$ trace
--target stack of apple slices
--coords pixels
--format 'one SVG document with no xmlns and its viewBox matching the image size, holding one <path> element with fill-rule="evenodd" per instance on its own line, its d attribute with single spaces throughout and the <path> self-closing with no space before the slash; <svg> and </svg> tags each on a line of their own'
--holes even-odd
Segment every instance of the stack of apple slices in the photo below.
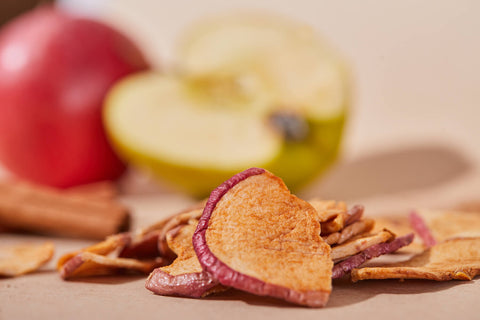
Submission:
<svg viewBox="0 0 480 320">
<path fill-rule="evenodd" d="M 338 56 L 309 28 L 282 18 L 270 16 L 237 14 L 219 17 L 199 23 L 181 40 L 177 73 L 168 75 L 149 72 L 130 77 L 115 86 L 106 100 L 105 119 L 106 128 L 118 152 L 130 162 L 147 169 L 193 195 L 201 197 L 208 195 L 209 191 L 235 173 L 251 166 L 265 167 L 283 178 L 289 187 L 296 188 L 311 180 L 334 160 L 338 150 L 348 99 L 348 83 L 345 68 Z"/>
</svg>

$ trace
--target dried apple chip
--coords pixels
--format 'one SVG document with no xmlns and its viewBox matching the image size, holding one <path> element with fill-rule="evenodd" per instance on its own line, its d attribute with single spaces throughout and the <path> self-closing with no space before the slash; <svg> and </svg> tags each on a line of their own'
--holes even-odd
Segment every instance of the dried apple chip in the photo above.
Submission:
<svg viewBox="0 0 480 320">
<path fill-rule="evenodd" d="M 160 255 L 166 258 L 175 258 L 175 254 L 169 248 L 166 240 L 166 236 L 169 231 L 181 225 L 187 224 L 189 220 L 198 220 L 202 213 L 206 201 L 201 201 L 192 207 L 164 219 L 146 228 L 139 231 L 132 235 L 132 241 L 124 248 L 120 254 L 121 257 L 144 258 L 149 258 Z"/>
<path fill-rule="evenodd" d="M 357 221 L 362 217 L 364 209 L 363 206 L 357 205 L 348 210 L 346 204 L 343 202 L 337 202 L 333 200 L 320 200 L 315 198 L 308 202 L 316 209 L 318 219 L 321 224 L 321 232 L 322 236 L 341 231 L 344 227 Z"/>
<path fill-rule="evenodd" d="M 347 226 L 357 221 L 362 217 L 364 209 L 363 206 L 356 205 L 351 209 L 345 212 L 338 213 L 333 219 L 325 221 L 326 222 L 321 222 L 321 234 L 322 236 L 341 231 Z"/>
<path fill-rule="evenodd" d="M 100 255 L 107 255 L 113 252 L 122 248 L 130 242 L 130 233 L 122 233 L 114 235 L 108 237 L 103 241 L 83 249 L 65 254 L 57 261 L 57 270 L 60 271 L 63 266 L 66 262 L 74 257 L 80 253 L 84 252 L 88 252 Z"/>
<path fill-rule="evenodd" d="M 321 234 L 324 235 L 330 234 L 342 230 L 345 226 L 348 216 L 346 212 L 344 213 L 340 213 L 336 215 L 336 217 L 331 220 L 324 222 L 321 223 Z"/>
<path fill-rule="evenodd" d="M 320 226 L 315 209 L 308 203 L 291 194 L 281 179 L 263 169 L 251 168 L 232 177 L 212 192 L 203 213 L 193 237 L 193 245 L 200 263 L 204 269 L 218 279 L 221 284 L 258 295 L 271 296 L 302 305 L 313 307 L 321 307 L 326 304 L 331 290 L 331 278 L 333 263 L 330 257 L 330 247 L 320 238 Z"/>
<path fill-rule="evenodd" d="M 12 277 L 21 275 L 35 271 L 46 263 L 53 257 L 54 249 L 54 245 L 49 242 L 41 244 L 24 244 L 13 246 L 5 246 L 0 247 L 0 277 Z"/>
<path fill-rule="evenodd" d="M 351 240 L 343 244 L 333 247 L 331 251 L 331 257 L 334 262 L 340 261 L 358 253 L 364 250 L 373 245 L 377 244 L 384 243 L 394 238 L 394 234 L 387 230 L 385 230 L 376 234 L 357 238 Z"/>
<path fill-rule="evenodd" d="M 375 229 L 383 228 L 387 228 L 398 235 L 404 235 L 414 231 L 421 236 L 419 240 L 415 239 L 413 243 L 406 248 L 408 252 L 419 253 L 436 242 L 440 242 L 449 239 L 471 237 L 480 237 L 480 213 L 476 212 L 455 211 L 447 210 L 417 210 L 412 220 L 412 215 L 393 215 L 376 218 L 376 225 Z M 426 239 L 420 242 L 421 237 Z"/>
<path fill-rule="evenodd" d="M 196 298 L 205 296 L 212 293 L 227 290 L 219 282 L 208 273 L 203 270 L 194 251 L 192 241 L 192 237 L 197 226 L 197 221 L 190 224 L 182 226 L 177 230 L 173 230 L 167 234 L 167 242 L 170 248 L 177 256 L 173 263 L 169 265 L 155 269 L 150 275 L 146 282 L 146 288 L 155 293 L 162 295 L 183 296 Z"/>
<path fill-rule="evenodd" d="M 147 274 L 157 267 L 163 265 L 164 261 L 161 257 L 153 260 L 141 260 L 126 258 L 113 258 L 85 251 L 79 253 L 64 263 L 60 269 L 60 274 L 63 279 L 68 279 L 76 277 L 83 277 L 107 275 L 111 275 L 125 271 L 134 271 Z"/>
<path fill-rule="evenodd" d="M 167 241 L 167 233 L 178 226 L 183 225 L 187 223 L 191 220 L 198 220 L 202 214 L 203 210 L 203 206 L 202 208 L 197 208 L 193 210 L 186 212 L 180 214 L 174 217 L 167 222 L 160 231 L 158 243 L 158 247 L 161 254 L 165 256 L 171 256 L 172 252 L 169 247 Z"/>
<path fill-rule="evenodd" d="M 442 241 L 446 239 L 465 237 L 480 237 L 480 212 L 446 211 L 419 210 L 417 212 L 424 220 L 431 231 L 434 238 L 438 241 Z"/>
<path fill-rule="evenodd" d="M 415 232 L 410 223 L 408 215 L 404 214 L 395 214 L 393 215 L 388 215 L 377 217 L 375 219 L 375 226 L 372 232 L 377 232 L 384 229 L 388 229 L 389 230 L 398 236 L 405 236 L 414 232 Z M 421 253 L 425 248 L 424 244 L 419 237 L 415 237 L 412 242 L 412 243 L 399 249 L 402 253 L 414 254 Z"/>
<path fill-rule="evenodd" d="M 402 236 L 414 232 L 411 226 L 407 215 L 402 215 L 399 214 L 395 215 L 388 215 L 377 217 L 375 219 L 375 227 L 373 230 L 374 232 L 382 230 L 386 228 L 390 230 L 397 235 Z"/>
<path fill-rule="evenodd" d="M 412 211 L 409 216 L 409 221 L 411 226 L 416 232 L 422 240 L 425 247 L 428 248 L 434 246 L 436 243 L 436 241 L 432 234 L 430 229 L 428 227 L 423 219 L 419 214 L 414 211 Z"/>
<path fill-rule="evenodd" d="M 355 269 L 351 272 L 352 280 L 356 281 L 368 279 L 423 279 L 441 281 L 454 280 L 472 280 L 476 275 L 480 273 L 480 238 L 458 238 L 444 241 L 426 250 L 422 253 L 413 257 L 408 261 L 376 267 L 368 267 Z"/>
<path fill-rule="evenodd" d="M 157 267 L 165 264 L 166 260 L 160 257 L 155 257 L 148 259 L 118 258 L 115 255 L 131 242 L 131 233 L 122 233 L 108 237 L 104 241 L 83 249 L 63 255 L 57 262 L 57 268 L 62 278 L 67 279 L 75 277 L 83 277 L 115 274 L 127 270 L 148 273 Z"/>
<path fill-rule="evenodd" d="M 137 234 L 132 236 L 132 240 L 124 246 L 119 253 L 119 257 L 125 258 L 142 259 L 152 259 L 156 257 L 160 256 L 158 245 L 159 241 L 159 231 L 153 231 L 143 235 Z"/>
<path fill-rule="evenodd" d="M 347 274 L 352 270 L 358 267 L 367 261 L 373 258 L 386 254 L 395 252 L 401 248 L 408 245 L 412 242 L 414 238 L 414 234 L 412 233 L 407 235 L 397 238 L 390 242 L 382 243 L 374 245 L 357 254 L 346 259 L 336 264 L 335 265 L 332 272 L 332 278 L 335 279 L 340 278 Z"/>
<path fill-rule="evenodd" d="M 358 221 L 362 218 L 364 211 L 364 206 L 360 205 L 356 205 L 347 211 L 348 217 L 345 225 L 347 226 L 353 223 Z"/>
<path fill-rule="evenodd" d="M 323 237 L 327 244 L 332 245 L 341 244 L 354 237 L 363 234 L 367 233 L 372 230 L 375 224 L 374 220 L 370 219 L 362 219 L 364 220 L 357 221 L 347 226 L 342 230 L 338 232 L 333 233 Z"/>
<path fill-rule="evenodd" d="M 333 200 L 322 200 L 315 198 L 308 202 L 313 206 L 317 213 L 318 221 L 322 223 L 330 220 L 334 219 L 340 214 L 347 212 L 347 208 L 346 203 L 342 202 L 338 202 Z"/>
</svg>

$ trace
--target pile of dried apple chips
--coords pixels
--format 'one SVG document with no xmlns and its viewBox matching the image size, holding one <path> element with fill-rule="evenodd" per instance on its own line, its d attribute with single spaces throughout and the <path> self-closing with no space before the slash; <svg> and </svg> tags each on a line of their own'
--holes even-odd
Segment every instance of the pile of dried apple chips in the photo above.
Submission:
<svg viewBox="0 0 480 320">
<path fill-rule="evenodd" d="M 138 271 L 150 274 L 145 286 L 156 294 L 199 298 L 233 288 L 257 295 L 274 297 L 296 304 L 312 307 L 326 306 L 332 287 L 332 279 L 351 276 L 352 280 L 394 278 L 414 278 L 439 280 L 460 279 L 472 279 L 480 270 L 480 234 L 470 237 L 479 230 L 480 214 L 466 213 L 459 218 L 457 214 L 435 215 L 436 220 L 431 221 L 415 213 L 410 218 L 388 217 L 376 224 L 374 220 L 363 217 L 363 206 L 349 208 L 342 202 L 317 200 L 305 201 L 291 194 L 281 179 L 264 169 L 251 168 L 232 177 L 213 191 L 207 201 L 136 233 L 125 233 L 112 236 L 102 243 L 65 256 L 57 264 L 63 278 L 115 273 L 119 271 Z M 360 267 L 372 258 L 394 252 L 412 243 L 415 231 L 421 239 L 434 238 L 438 244 L 430 242 L 425 251 L 404 263 L 371 267 Z M 468 236 L 449 241 L 452 235 L 459 235 L 451 226 L 458 219 L 469 222 Z"/>
<path fill-rule="evenodd" d="M 412 212 L 409 217 L 401 216 L 384 217 L 379 223 L 387 225 L 396 232 L 404 233 L 410 229 L 415 231 L 423 241 L 423 249 L 418 250 L 418 246 L 412 249 L 416 254 L 406 261 L 383 265 L 362 268 L 353 270 L 351 276 L 353 281 L 369 279 L 424 279 L 441 281 L 454 280 L 471 280 L 480 273 L 480 213 L 454 210 L 450 211 L 433 211 L 423 210 L 418 212 Z"/>
</svg>

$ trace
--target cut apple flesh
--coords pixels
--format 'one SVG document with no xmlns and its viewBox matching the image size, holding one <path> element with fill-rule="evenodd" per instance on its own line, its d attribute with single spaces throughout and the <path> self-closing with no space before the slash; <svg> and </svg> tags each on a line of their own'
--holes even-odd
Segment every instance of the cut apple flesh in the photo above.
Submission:
<svg viewBox="0 0 480 320">
<path fill-rule="evenodd" d="M 232 177 L 212 192 L 193 237 L 193 243 L 198 259 L 204 270 L 212 274 L 221 284 L 259 295 L 271 296 L 295 303 L 313 307 L 320 307 L 326 305 L 331 289 L 331 275 L 333 263 L 330 257 L 330 247 L 320 238 L 320 227 L 315 209 L 308 203 L 292 195 L 282 181 L 267 171 L 257 168 L 251 168 Z"/>
<path fill-rule="evenodd" d="M 208 20 L 197 24 L 185 37 L 180 48 L 180 67 L 187 76 L 202 78 L 224 78 L 231 77 L 242 82 L 258 82 L 274 96 L 272 108 L 284 107 L 305 114 L 311 119 L 323 119 L 337 117 L 342 114 L 347 103 L 348 91 L 347 77 L 344 65 L 334 52 L 310 28 L 279 17 L 266 15 L 234 14 Z"/>
<path fill-rule="evenodd" d="M 142 74 L 130 78 L 115 88 L 108 98 L 106 112 L 106 125 L 114 141 L 120 141 L 124 148 L 130 149 L 134 152 L 180 166 L 195 168 L 230 171 L 238 171 L 252 164 L 264 164 L 274 159 L 281 149 L 281 137 L 268 126 L 262 118 L 244 110 L 232 108 L 226 105 L 216 106 L 214 101 L 207 105 L 203 102 L 197 101 L 189 92 L 189 88 L 177 78 L 151 74 Z"/>
</svg>

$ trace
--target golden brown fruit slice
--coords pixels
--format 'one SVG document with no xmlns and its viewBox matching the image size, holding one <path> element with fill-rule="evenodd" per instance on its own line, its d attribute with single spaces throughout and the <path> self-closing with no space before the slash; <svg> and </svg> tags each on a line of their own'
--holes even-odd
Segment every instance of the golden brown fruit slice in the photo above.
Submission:
<svg viewBox="0 0 480 320">
<path fill-rule="evenodd" d="M 146 259 L 161 256 L 165 258 L 175 258 L 175 254 L 169 248 L 166 240 L 166 236 L 169 231 L 181 225 L 187 224 L 191 220 L 198 220 L 202 213 L 206 201 L 201 201 L 189 208 L 173 215 L 167 217 L 147 227 L 132 233 L 130 242 L 124 247 L 119 255 L 121 257 L 141 259 Z"/>
<path fill-rule="evenodd" d="M 375 227 L 373 228 L 373 232 L 377 232 L 386 229 L 392 231 L 395 235 L 400 236 L 405 236 L 416 231 L 411 227 L 408 215 L 404 214 L 395 214 L 393 215 L 389 215 L 377 217 L 375 219 Z M 402 252 L 412 254 L 417 254 L 423 252 L 425 248 L 420 238 L 415 236 L 411 244 L 400 249 L 398 249 Z"/>
<path fill-rule="evenodd" d="M 146 282 L 146 288 L 157 294 L 164 295 L 183 296 L 196 298 L 205 296 L 212 293 L 227 290 L 219 282 L 208 273 L 203 270 L 198 260 L 192 244 L 192 237 L 199 221 L 190 224 L 182 226 L 177 230 L 172 230 L 167 235 L 167 242 L 169 247 L 177 256 L 173 263 L 167 266 L 155 269 L 150 275 Z"/>
<path fill-rule="evenodd" d="M 480 237 L 480 213 L 478 212 L 429 210 L 418 210 L 416 212 L 423 221 L 433 237 L 438 242 L 455 238 L 476 237 Z M 376 225 L 374 230 L 380 230 L 383 228 L 387 228 L 398 235 L 404 235 L 414 231 L 418 233 L 412 226 L 408 215 L 392 215 L 375 218 Z M 419 237 L 409 246 L 405 249 L 417 253 L 422 252 L 425 247 Z"/>
<path fill-rule="evenodd" d="M 376 234 L 363 237 L 356 238 L 349 241 L 343 244 L 333 247 L 331 253 L 331 257 L 334 262 L 340 261 L 358 253 L 366 249 L 371 246 L 381 243 L 384 243 L 394 238 L 394 234 L 387 230 L 385 230 Z"/>
<path fill-rule="evenodd" d="M 330 245 L 341 244 L 354 237 L 371 231 L 375 224 L 374 220 L 370 219 L 364 219 L 353 223 L 349 225 L 342 230 L 338 232 L 333 233 L 323 237 L 324 240 Z"/>
<path fill-rule="evenodd" d="M 203 205 L 202 208 L 198 208 L 187 212 L 182 213 L 170 219 L 160 231 L 158 243 L 158 247 L 161 254 L 166 256 L 170 256 L 174 253 L 178 255 L 168 243 L 167 236 L 168 232 L 179 226 L 187 224 L 190 220 L 191 222 L 196 221 L 201 217 L 203 210 Z M 191 243 L 191 238 L 193 234 L 193 231 L 190 237 L 190 241 Z"/>
<path fill-rule="evenodd" d="M 112 275 L 124 271 L 134 271 L 147 274 L 155 268 L 164 264 L 164 260 L 161 258 L 157 258 L 153 260 L 141 260 L 126 258 L 113 258 L 89 252 L 80 252 L 72 258 L 65 262 L 60 269 L 60 274 L 63 279 L 68 279 L 76 277 L 86 277 L 93 276 Z"/>
<path fill-rule="evenodd" d="M 309 202 L 314 208 L 317 211 L 318 221 L 322 223 L 336 218 L 340 214 L 347 212 L 347 206 L 345 202 L 338 202 L 334 200 L 322 200 L 317 198 L 313 198 Z"/>
<path fill-rule="evenodd" d="M 0 247 L 0 277 L 11 277 L 25 274 L 36 270 L 45 264 L 52 258 L 54 251 L 54 244 L 47 242 L 41 245 L 35 244 L 25 244 L 9 247 Z"/>
<path fill-rule="evenodd" d="M 425 221 L 428 227 L 431 229 L 433 237 L 438 241 L 442 241 L 446 239 L 465 237 L 480 237 L 480 212 L 443 211 L 418 210 L 418 213 Z"/>
<path fill-rule="evenodd" d="M 205 270 L 213 275 L 221 284 L 259 295 L 271 296 L 302 305 L 320 308 L 326 304 L 331 290 L 331 278 L 333 263 L 330 257 L 330 247 L 320 238 L 320 227 L 315 209 L 308 203 L 291 194 L 281 179 L 263 169 L 251 168 L 236 175 L 226 181 L 211 193 L 193 238 L 193 244 L 200 263 Z"/>
<path fill-rule="evenodd" d="M 121 233 L 109 237 L 105 240 L 89 247 L 63 255 L 57 262 L 57 269 L 60 273 L 61 277 L 65 279 L 76 277 L 83 277 L 115 274 L 119 272 L 128 270 L 146 273 L 150 272 L 155 268 L 165 264 L 166 260 L 160 257 L 153 257 L 146 259 L 119 258 L 115 256 L 131 242 L 131 233 Z"/>
<path fill-rule="evenodd" d="M 63 266 L 66 262 L 74 257 L 80 253 L 84 252 L 88 252 L 100 255 L 107 255 L 114 251 L 119 249 L 129 243 L 130 239 L 130 233 L 122 233 L 107 237 L 104 241 L 98 243 L 88 247 L 72 252 L 63 255 L 57 262 L 57 270 L 60 271 Z"/>
<path fill-rule="evenodd" d="M 412 242 L 414 238 L 414 234 L 410 232 L 410 234 L 396 238 L 390 242 L 384 243 L 380 243 L 367 248 L 367 249 L 336 264 L 335 265 L 332 272 L 332 278 L 335 279 L 343 277 L 345 275 L 350 273 L 350 271 L 358 267 L 367 261 L 371 259 L 382 255 L 391 253 L 395 252 L 401 248 L 408 245 Z"/>
<path fill-rule="evenodd" d="M 321 232 L 322 236 L 341 231 L 343 229 L 348 225 L 360 220 L 363 214 L 364 208 L 363 206 L 357 205 L 348 210 L 345 202 L 337 202 L 333 200 L 322 200 L 315 198 L 308 202 L 314 207 L 317 212 L 318 219 L 321 224 Z"/>
<path fill-rule="evenodd" d="M 476 275 L 480 273 L 480 238 L 460 238 L 445 241 L 434 246 L 420 254 L 415 256 L 408 261 L 379 267 L 369 267 L 353 270 L 351 274 L 353 281 L 369 279 L 423 279 L 441 281 L 454 280 L 472 280 Z"/>
</svg>

